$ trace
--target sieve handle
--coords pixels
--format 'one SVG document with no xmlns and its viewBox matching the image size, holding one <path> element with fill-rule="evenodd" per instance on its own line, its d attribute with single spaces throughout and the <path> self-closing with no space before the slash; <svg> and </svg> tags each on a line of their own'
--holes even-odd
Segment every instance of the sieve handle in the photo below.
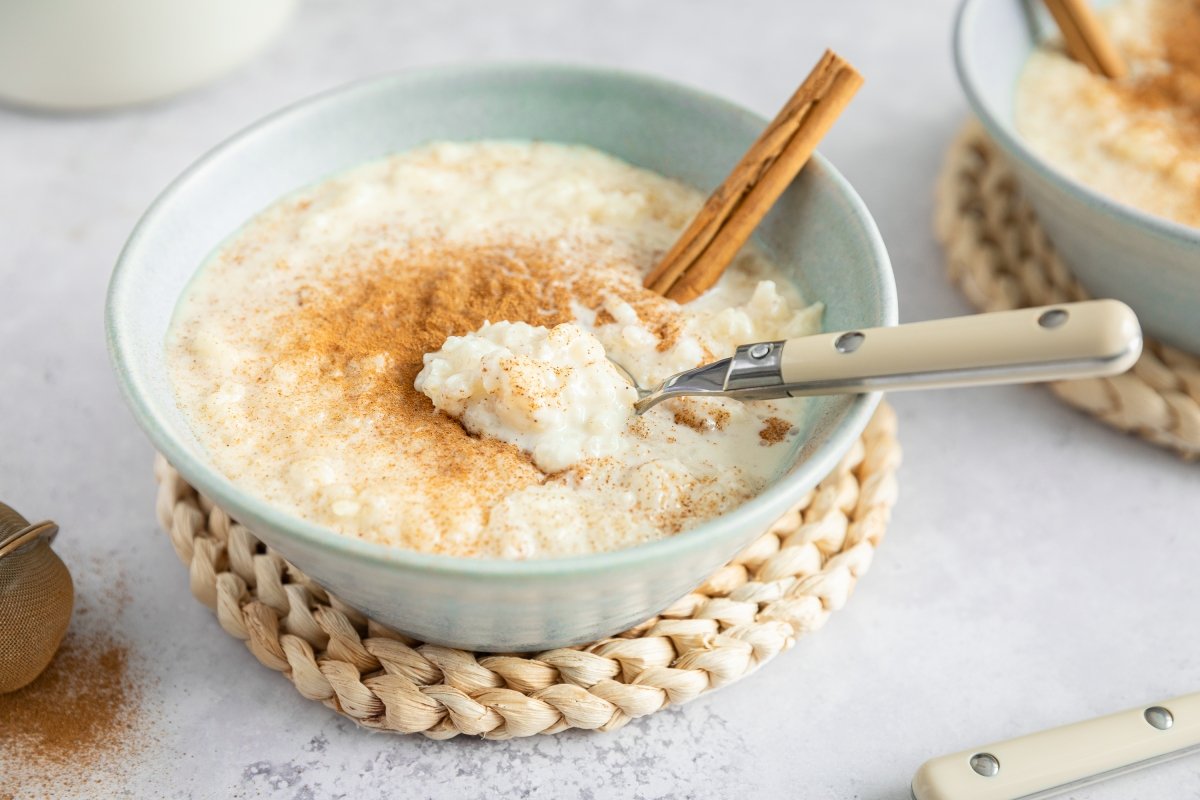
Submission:
<svg viewBox="0 0 1200 800">
<path fill-rule="evenodd" d="M 57 534 L 59 529 L 56 523 L 47 520 L 37 523 L 30 524 L 23 528 L 18 530 L 7 536 L 0 538 L 0 559 L 38 538 L 45 537 L 48 542 L 53 540 Z"/>
</svg>

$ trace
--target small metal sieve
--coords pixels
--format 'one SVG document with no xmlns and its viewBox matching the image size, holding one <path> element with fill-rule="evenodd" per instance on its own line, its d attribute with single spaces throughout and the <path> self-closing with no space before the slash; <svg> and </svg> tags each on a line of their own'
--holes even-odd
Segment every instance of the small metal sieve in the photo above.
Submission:
<svg viewBox="0 0 1200 800">
<path fill-rule="evenodd" d="M 34 680 L 49 665 L 65 634 L 72 614 L 74 595 L 72 579 L 65 565 L 49 546 L 58 531 L 58 526 L 50 520 L 32 524 L 12 508 L 0 502 L 0 693 L 17 690 Z"/>
</svg>

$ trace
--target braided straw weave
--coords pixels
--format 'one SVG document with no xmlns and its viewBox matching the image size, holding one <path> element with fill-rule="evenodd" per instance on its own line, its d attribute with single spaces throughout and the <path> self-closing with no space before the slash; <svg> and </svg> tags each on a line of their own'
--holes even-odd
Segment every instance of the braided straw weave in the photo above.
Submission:
<svg viewBox="0 0 1200 800">
<path fill-rule="evenodd" d="M 945 250 L 949 274 L 972 304 L 986 312 L 1088 299 L 1088 295 L 1059 258 L 1028 204 L 1021 197 L 1014 176 L 979 124 L 973 121 L 962 130 L 949 150 L 936 190 L 935 231 Z M 1067 403 L 1093 415 L 1113 427 L 1136 434 L 1156 444 L 1176 450 L 1186 459 L 1200 459 L 1200 358 L 1148 339 L 1141 357 L 1131 371 L 1120 376 L 1050 383 L 1051 390 Z"/>
<path fill-rule="evenodd" d="M 616 637 L 581 646 L 525 655 L 486 655 L 416 642 L 368 619 L 327 592 L 191 488 L 160 455 L 156 462 L 158 518 L 189 571 L 192 594 L 214 611 L 222 628 L 243 642 L 262 664 L 285 675 L 305 698 L 320 702 L 365 727 L 443 739 L 466 733 L 496 739 L 555 733 L 570 728 L 608 730 L 740 679 L 792 645 L 797 637 L 819 629 L 846 601 L 885 532 L 897 491 L 895 473 L 900 461 L 894 412 L 882 404 L 867 429 L 836 469 L 767 532 L 704 583 L 661 614 Z"/>
</svg>

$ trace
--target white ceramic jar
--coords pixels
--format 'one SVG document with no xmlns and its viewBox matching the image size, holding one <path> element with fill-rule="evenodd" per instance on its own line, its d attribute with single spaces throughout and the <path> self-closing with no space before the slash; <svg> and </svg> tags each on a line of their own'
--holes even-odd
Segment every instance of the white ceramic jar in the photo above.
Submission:
<svg viewBox="0 0 1200 800">
<path fill-rule="evenodd" d="M 0 100 L 18 105 L 55 110 L 95 109 L 159 99 L 201 84 L 237 66 L 257 52 L 280 31 L 294 9 L 294 0 L 25 0 L 0 0 Z"/>
</svg>

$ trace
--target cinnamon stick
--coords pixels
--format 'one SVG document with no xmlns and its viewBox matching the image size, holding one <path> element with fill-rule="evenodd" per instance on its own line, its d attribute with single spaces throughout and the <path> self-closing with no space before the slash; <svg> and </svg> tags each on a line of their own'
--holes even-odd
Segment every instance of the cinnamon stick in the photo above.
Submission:
<svg viewBox="0 0 1200 800">
<path fill-rule="evenodd" d="M 758 224 L 814 152 L 816 146 L 862 84 L 862 77 L 849 63 L 833 52 L 827 50 L 808 77 L 742 158 L 732 172 L 712 194 L 678 240 L 645 280 L 646 287 L 681 303 L 693 300 L 713 285 Z"/>
<path fill-rule="evenodd" d="M 1086 0 L 1045 0 L 1045 4 L 1062 33 L 1068 54 L 1093 72 L 1112 79 L 1122 78 L 1126 72 L 1126 65 L 1095 13 Z"/>
</svg>

